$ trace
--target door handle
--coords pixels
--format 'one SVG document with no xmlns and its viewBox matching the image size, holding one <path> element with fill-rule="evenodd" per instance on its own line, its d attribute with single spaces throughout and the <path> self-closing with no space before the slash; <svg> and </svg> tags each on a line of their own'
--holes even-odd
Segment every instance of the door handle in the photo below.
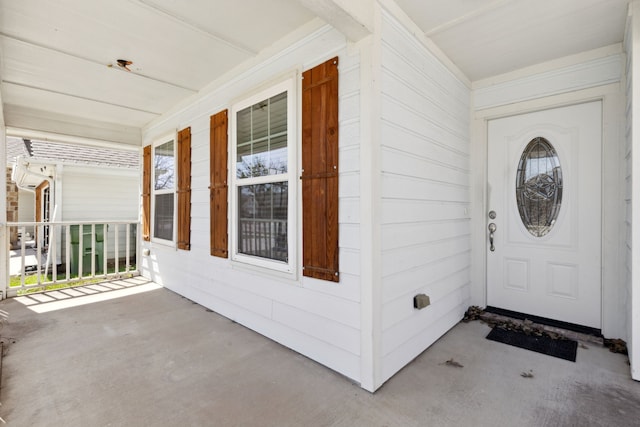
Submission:
<svg viewBox="0 0 640 427">
<path fill-rule="evenodd" d="M 490 223 L 488 226 L 489 233 L 490 251 L 495 251 L 494 240 L 494 234 L 497 229 L 497 227 L 495 223 Z"/>
</svg>

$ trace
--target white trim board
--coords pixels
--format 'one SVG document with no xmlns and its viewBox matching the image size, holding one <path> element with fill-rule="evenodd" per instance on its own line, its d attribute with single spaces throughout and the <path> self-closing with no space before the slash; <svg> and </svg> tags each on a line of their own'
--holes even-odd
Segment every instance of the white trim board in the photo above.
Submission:
<svg viewBox="0 0 640 427">
<path fill-rule="evenodd" d="M 539 74 L 517 78 L 488 86 L 474 89 L 473 102 L 475 110 L 480 110 L 570 92 L 620 82 L 623 74 L 624 60 L 624 54 L 618 53 L 616 54 L 546 71 Z"/>
<path fill-rule="evenodd" d="M 632 378 L 640 381 L 640 273 L 640 248 L 640 195 L 637 190 L 640 186 L 640 156 L 637 151 L 640 144 L 640 134 L 633 131 L 637 126 L 640 130 L 640 108 L 635 106 L 640 106 L 640 13 L 640 1 L 635 0 L 630 6 L 631 22 L 631 32 L 630 49 L 630 75 L 626 77 L 630 80 L 630 91 L 628 95 L 631 99 L 630 133 L 631 175 L 631 227 L 630 246 L 631 250 L 629 262 L 631 270 L 629 281 L 630 312 L 628 318 L 629 323 L 628 328 L 630 336 L 628 340 L 629 344 L 629 354 Z"/>
</svg>

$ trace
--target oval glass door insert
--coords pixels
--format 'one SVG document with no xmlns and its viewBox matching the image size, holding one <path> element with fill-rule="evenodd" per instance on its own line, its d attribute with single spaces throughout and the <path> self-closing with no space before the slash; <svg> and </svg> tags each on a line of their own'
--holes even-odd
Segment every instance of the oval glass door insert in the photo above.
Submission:
<svg viewBox="0 0 640 427">
<path fill-rule="evenodd" d="M 530 234 L 536 237 L 541 237 L 547 234 L 553 227 L 556 221 L 561 207 L 563 183 L 561 166 L 556 151 L 549 141 L 542 137 L 537 137 L 530 141 L 522 153 L 518 166 L 516 180 L 516 199 L 521 220 Z"/>
</svg>

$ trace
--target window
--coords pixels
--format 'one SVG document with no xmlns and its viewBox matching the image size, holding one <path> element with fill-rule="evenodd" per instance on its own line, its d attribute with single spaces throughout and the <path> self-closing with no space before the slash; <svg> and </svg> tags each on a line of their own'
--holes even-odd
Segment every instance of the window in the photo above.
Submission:
<svg viewBox="0 0 640 427">
<path fill-rule="evenodd" d="M 233 222 L 232 227 L 233 259 L 286 272 L 293 272 L 293 243 L 291 239 L 295 220 L 295 166 L 295 139 L 293 112 L 293 81 L 289 80 L 232 107 L 232 164 L 235 170 L 232 174 Z"/>
<path fill-rule="evenodd" d="M 191 131 L 188 127 L 178 132 L 177 145 L 173 138 L 167 138 L 154 145 L 152 155 L 152 146 L 145 146 L 143 150 L 142 210 L 142 236 L 144 241 L 150 241 L 152 235 L 154 240 L 165 241 L 173 243 L 177 238 L 177 249 L 190 250 L 191 184 Z M 177 224 L 177 232 L 173 232 Z"/>
<path fill-rule="evenodd" d="M 521 156 L 518 166 L 516 181 L 516 198 L 519 212 L 522 222 L 532 236 L 541 237 L 549 233 L 557 219 L 562 202 L 563 183 L 562 172 L 558 156 L 554 148 L 549 141 L 542 137 L 537 137 L 529 142 Z"/>
<path fill-rule="evenodd" d="M 153 238 L 173 242 L 174 238 L 175 172 L 175 143 L 173 138 L 154 146 L 153 161 Z"/>
<path fill-rule="evenodd" d="M 211 255 L 226 258 L 230 255 L 233 260 L 294 274 L 296 263 L 294 256 L 297 252 L 295 233 L 298 211 L 302 220 L 302 267 L 304 276 L 335 282 L 340 282 L 339 268 L 338 161 L 339 156 L 338 137 L 338 56 L 303 72 L 300 97 L 301 113 L 301 136 L 300 141 L 296 129 L 295 104 L 297 100 L 293 78 L 234 105 L 227 117 L 227 109 L 210 117 L 210 169 Z M 296 146 L 300 143 L 301 163 L 296 164 Z M 297 204 L 298 187 L 301 189 L 301 205 Z M 227 159 L 229 154 L 231 170 L 227 174 Z M 227 128 L 231 140 L 227 153 Z M 231 181 L 227 187 L 227 175 Z M 227 223 L 231 224 L 227 235 Z M 299 175 L 301 184 L 297 187 Z"/>
</svg>

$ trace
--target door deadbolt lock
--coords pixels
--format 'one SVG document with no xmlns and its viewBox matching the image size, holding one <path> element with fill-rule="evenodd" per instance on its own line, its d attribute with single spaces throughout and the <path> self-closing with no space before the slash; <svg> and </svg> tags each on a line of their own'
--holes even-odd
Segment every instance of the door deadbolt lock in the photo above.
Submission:
<svg viewBox="0 0 640 427">
<path fill-rule="evenodd" d="M 497 216 L 496 212 L 492 210 L 493 211 L 490 211 L 488 215 L 490 219 L 494 220 Z"/>
</svg>

